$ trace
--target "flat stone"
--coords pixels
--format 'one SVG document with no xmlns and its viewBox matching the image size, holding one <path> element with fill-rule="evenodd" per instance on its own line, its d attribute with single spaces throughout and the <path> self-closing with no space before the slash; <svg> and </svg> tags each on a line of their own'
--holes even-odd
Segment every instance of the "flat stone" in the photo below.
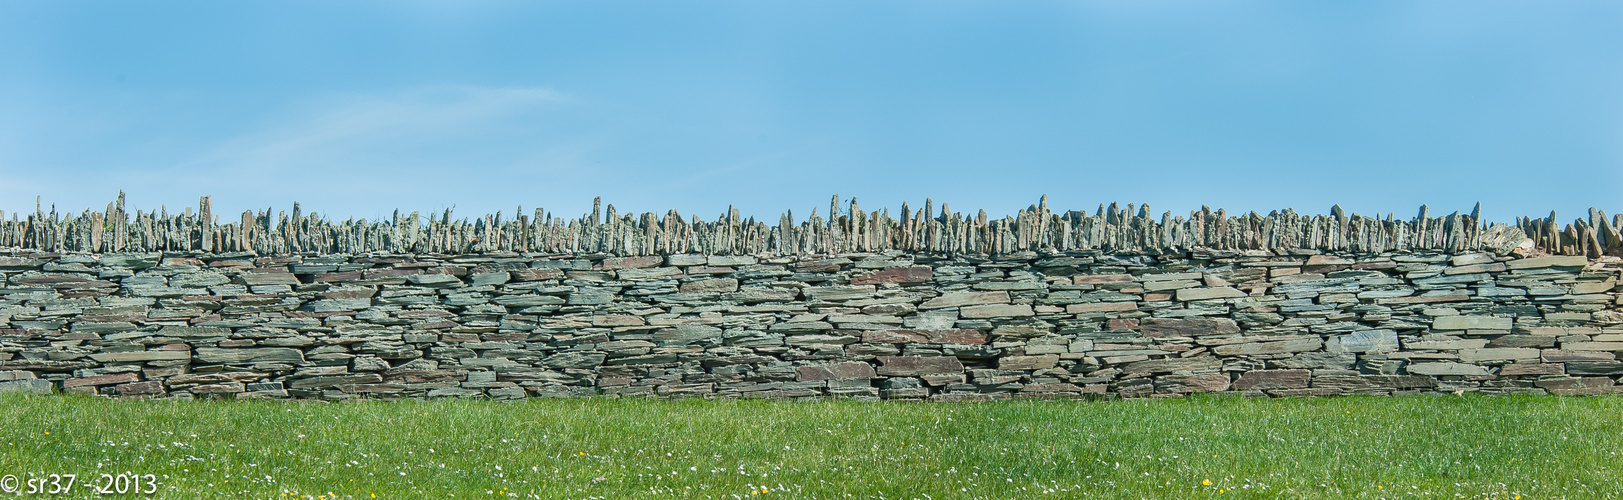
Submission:
<svg viewBox="0 0 1623 500">
<path fill-rule="evenodd" d="M 1553 267 L 1581 267 L 1585 266 L 1589 263 L 1587 258 L 1583 256 L 1547 256 L 1545 257 L 1537 257 L 1527 258 L 1509 261 L 1505 263 L 1507 269 L 1515 270 L 1520 269 L 1535 269 Z"/>
<path fill-rule="evenodd" d="M 1003 370 L 1041 370 L 1055 367 L 1060 357 L 1057 355 L 1051 355 L 1023 356 L 1007 356 L 998 358 L 998 369 Z"/>
<path fill-rule="evenodd" d="M 1136 302 L 1127 302 L 1108 302 L 1077 304 L 1066 305 L 1066 314 L 1079 314 L 1109 312 L 1118 312 L 1135 311 L 1139 308 Z"/>
<path fill-rule="evenodd" d="M 1197 356 L 1188 358 L 1178 358 L 1156 359 L 1132 362 L 1127 364 L 1121 368 L 1124 373 L 1156 373 L 1212 371 L 1222 368 L 1222 362 L 1214 356 Z"/>
<path fill-rule="evenodd" d="M 1407 366 L 1407 371 L 1412 374 L 1434 376 L 1466 376 L 1491 375 L 1486 368 L 1479 366 L 1454 362 L 1428 362 L 1426 363 L 1414 363 Z"/>
<path fill-rule="evenodd" d="M 1192 337 L 1216 335 L 1227 335 L 1240 333 L 1239 327 L 1232 319 L 1224 318 L 1194 318 L 1182 319 L 1160 318 L 1145 318 L 1140 324 L 1140 329 L 1145 337 Z"/>
<path fill-rule="evenodd" d="M 1461 339 L 1457 340 L 1449 340 L 1417 341 L 1404 343 L 1403 348 L 1407 350 L 1449 350 L 1472 349 L 1482 348 L 1489 344 L 1489 340 L 1483 339 Z"/>
<path fill-rule="evenodd" d="M 1093 274 L 1089 275 L 1075 275 L 1071 277 L 1074 284 L 1101 284 L 1132 283 L 1136 280 L 1130 275 L 1126 274 Z"/>
<path fill-rule="evenodd" d="M 657 268 L 648 268 L 622 269 L 615 271 L 616 275 L 619 279 L 635 281 L 669 279 L 683 275 L 682 269 L 674 267 L 659 267 Z"/>
<path fill-rule="evenodd" d="M 554 368 L 589 368 L 602 365 L 606 358 L 606 354 L 601 352 L 567 351 L 547 357 L 540 364 Z"/>
<path fill-rule="evenodd" d="M 874 343 L 917 343 L 940 344 L 979 345 L 987 343 L 987 335 L 981 331 L 966 329 L 951 329 L 937 330 L 922 329 L 918 330 L 875 330 L 863 332 L 863 342 Z"/>
<path fill-rule="evenodd" d="M 684 283 L 679 287 L 680 291 L 688 293 L 729 292 L 734 292 L 738 290 L 739 283 L 737 279 L 731 278 L 712 278 L 691 281 Z"/>
<path fill-rule="evenodd" d="M 752 265 L 758 263 L 758 258 L 751 256 L 708 256 L 707 265 L 715 267 Z"/>
<path fill-rule="evenodd" d="M 85 386 L 95 386 L 110 385 L 134 382 L 138 381 L 138 376 L 134 373 L 127 372 L 120 373 L 67 379 L 63 381 L 63 389 Z"/>
<path fill-rule="evenodd" d="M 482 273 L 471 274 L 469 283 L 473 286 L 496 285 L 501 285 L 511 281 L 512 276 L 509 272 L 503 271 L 498 272 Z"/>
<path fill-rule="evenodd" d="M 235 280 L 238 284 L 252 286 L 277 285 L 287 285 L 294 286 L 302 284 L 295 275 L 290 273 L 244 273 L 238 275 Z"/>
<path fill-rule="evenodd" d="M 1249 294 L 1231 287 L 1205 287 L 1201 288 L 1186 288 L 1178 289 L 1176 293 L 1177 300 L 1184 301 L 1236 298 L 1246 297 Z"/>
<path fill-rule="evenodd" d="M 108 363 L 131 362 L 189 360 L 192 356 L 191 352 L 187 351 L 157 350 L 148 350 L 144 351 L 108 352 L 90 354 L 91 359 L 101 362 Z"/>
<path fill-rule="evenodd" d="M 1615 354 L 1611 352 L 1599 351 L 1576 351 L 1556 349 L 1544 349 L 1540 351 L 1540 360 L 1547 363 L 1583 362 L 1598 361 L 1608 361 L 1616 359 Z"/>
<path fill-rule="evenodd" d="M 1327 351 L 1333 352 L 1376 353 L 1382 353 L 1395 351 L 1399 349 L 1399 340 L 1394 330 L 1363 330 L 1336 337 L 1334 341 L 1335 346 L 1327 346 Z"/>
<path fill-rule="evenodd" d="M 686 267 L 703 265 L 707 265 L 707 256 L 695 254 L 684 254 L 682 255 L 670 255 L 666 256 L 665 265 Z"/>
<path fill-rule="evenodd" d="M 1512 334 L 1497 337 L 1489 341 L 1488 347 L 1553 347 L 1556 343 L 1557 337 L 1553 335 L 1540 335 Z"/>
<path fill-rule="evenodd" d="M 921 283 L 930 281 L 933 276 L 933 268 L 926 266 L 912 266 L 908 267 L 889 267 L 876 271 L 853 277 L 849 283 L 856 285 L 895 283 Z"/>
<path fill-rule="evenodd" d="M 196 359 L 204 363 L 243 364 L 248 363 L 301 362 L 305 361 L 302 351 L 296 349 L 271 347 L 261 348 L 222 348 L 200 347 L 195 352 Z"/>
<path fill-rule="evenodd" d="M 986 304 L 988 305 L 965 306 L 960 309 L 960 315 L 965 318 L 986 318 L 1035 316 L 1034 312 L 1030 305 L 1024 304 Z"/>
<path fill-rule="evenodd" d="M 98 264 L 105 267 L 131 269 L 143 269 L 156 266 L 160 261 L 162 253 L 113 253 L 103 254 L 100 258 Z"/>
<path fill-rule="evenodd" d="M 1006 304 L 1011 300 L 1007 291 L 991 291 L 989 292 L 950 292 L 920 304 L 918 308 L 922 310 L 969 306 L 988 304 Z"/>
<path fill-rule="evenodd" d="M 171 337 L 192 338 L 226 337 L 232 333 L 232 329 L 219 327 L 191 326 L 185 326 L 171 325 L 163 327 L 159 332 L 159 335 Z"/>
<path fill-rule="evenodd" d="M 226 382 L 226 383 L 202 385 L 195 386 L 185 389 L 189 392 L 195 394 L 231 394 L 244 392 L 245 389 L 243 384 L 235 382 Z"/>
<path fill-rule="evenodd" d="M 1564 378 L 1542 378 L 1536 381 L 1533 385 L 1545 389 L 1553 394 L 1566 396 L 1583 395 L 1601 395 L 1614 393 L 1616 389 L 1614 380 L 1608 377 L 1566 377 Z"/>
<path fill-rule="evenodd" d="M 1180 394 L 1203 392 L 1218 392 L 1226 390 L 1230 387 L 1230 376 L 1226 373 L 1202 373 L 1204 374 L 1166 375 L 1155 379 L 1156 392 Z"/>
<path fill-rule="evenodd" d="M 1221 356 L 1262 355 L 1310 351 L 1317 350 L 1323 346 L 1323 341 L 1316 338 L 1291 339 L 1290 340 L 1266 342 L 1258 342 L 1224 345 L 1213 348 L 1213 352 Z"/>
<path fill-rule="evenodd" d="M 1591 362 L 1571 362 L 1565 363 L 1566 373 L 1570 375 L 1604 375 L 1608 376 L 1623 375 L 1623 361 L 1593 361 Z"/>
<path fill-rule="evenodd" d="M 713 326 L 694 324 L 673 325 L 674 326 L 656 331 L 650 336 L 651 340 L 666 345 L 683 344 L 707 341 L 719 341 L 723 333 L 721 329 Z"/>
<path fill-rule="evenodd" d="M 600 268 L 606 270 L 611 270 L 641 268 L 649 268 L 658 266 L 664 262 L 665 258 L 658 256 L 637 256 L 635 257 L 629 257 L 609 258 L 601 261 Z"/>
<path fill-rule="evenodd" d="M 796 379 L 800 381 L 856 379 L 870 379 L 878 376 L 872 365 L 862 362 L 846 362 L 826 365 L 796 367 Z"/>
<path fill-rule="evenodd" d="M 1499 376 L 1549 375 L 1557 375 L 1565 373 L 1565 365 L 1560 363 L 1512 363 L 1501 366 Z"/>
<path fill-rule="evenodd" d="M 1614 341 L 1608 342 L 1562 342 L 1562 349 L 1577 351 L 1623 351 L 1623 342 Z"/>
<path fill-rule="evenodd" d="M 1507 318 L 1484 316 L 1444 316 L 1433 319 L 1432 328 L 1436 330 L 1510 330 L 1513 324 L 1512 318 Z"/>
<path fill-rule="evenodd" d="M 1428 376 L 1380 375 L 1320 375 L 1312 377 L 1311 386 L 1315 388 L 1329 388 L 1341 391 L 1350 391 L 1364 389 L 1407 389 L 1430 388 L 1436 386 L 1436 380 Z"/>
<path fill-rule="evenodd" d="M 600 315 L 598 316 L 593 316 L 591 322 L 592 326 L 607 327 L 632 326 L 640 326 L 646 324 L 646 321 L 641 317 L 629 315 Z"/>
<path fill-rule="evenodd" d="M 1481 348 L 1479 349 L 1465 349 L 1458 351 L 1459 360 L 1466 363 L 1474 363 L 1486 361 L 1537 361 L 1540 357 L 1540 350 L 1536 348 Z"/>
<path fill-rule="evenodd" d="M 463 284 L 460 278 L 449 274 L 414 274 L 404 277 L 408 282 L 417 286 L 440 287 L 460 286 Z"/>
<path fill-rule="evenodd" d="M 805 289 L 804 293 L 808 300 L 819 301 L 840 301 L 869 298 L 875 294 L 877 289 L 872 285 L 837 285 L 835 286 L 812 287 Z"/>
<path fill-rule="evenodd" d="M 1389 298 L 1381 298 L 1376 300 L 1376 304 L 1387 305 L 1402 305 L 1457 302 L 1461 302 L 1470 300 L 1470 296 L 1463 293 L 1453 292 L 1440 294 Z"/>
<path fill-rule="evenodd" d="M 1235 390 L 1263 390 L 1308 388 L 1309 384 L 1311 371 L 1307 370 L 1254 370 L 1243 373 L 1233 384 Z"/>
<path fill-rule="evenodd" d="M 115 386 L 114 389 L 118 394 L 124 396 L 147 395 L 160 395 L 165 393 L 162 383 L 158 381 L 142 381 L 138 382 L 127 383 Z"/>
<path fill-rule="evenodd" d="M 336 387 L 341 385 L 381 383 L 382 379 L 377 373 L 362 373 L 356 374 L 303 378 L 291 381 L 287 387 L 291 389 L 310 389 Z M 190 389 L 195 392 L 197 388 Z M 239 388 L 237 392 L 243 390 Z"/>
<path fill-rule="evenodd" d="M 964 372 L 964 367 L 956 357 L 944 356 L 927 357 L 911 356 L 882 356 L 878 358 L 882 364 L 877 371 L 878 375 L 891 376 L 902 376 L 906 377 L 926 375 L 960 373 Z"/>
</svg>

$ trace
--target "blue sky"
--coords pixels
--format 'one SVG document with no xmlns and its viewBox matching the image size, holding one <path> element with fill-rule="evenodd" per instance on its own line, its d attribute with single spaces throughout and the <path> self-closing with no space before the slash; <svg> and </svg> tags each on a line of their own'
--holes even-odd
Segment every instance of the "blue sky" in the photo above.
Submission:
<svg viewBox="0 0 1623 500">
<path fill-rule="evenodd" d="M 1143 203 L 1178 214 L 1207 205 L 1238 211 L 1287 208 L 1322 214 L 1335 202 L 1352 212 L 1412 216 L 1422 202 L 1441 212 L 1467 211 L 1479 200 L 1492 221 L 1557 210 L 1566 222 L 1591 206 L 1623 212 L 1623 32 L 1623 2 L 164 2 L 0 2 L 0 210 L 32 210 L 36 195 L 66 211 L 103 207 L 122 188 L 133 207 L 177 209 L 212 194 L 218 214 L 301 205 L 332 217 L 376 217 L 395 208 L 473 215 L 524 206 L 576 217 L 599 195 L 625 212 L 677 210 L 711 219 L 731 205 L 769 221 L 788 208 L 800 218 L 836 193 L 872 209 L 925 201 L 1007 215 L 1047 194 L 1055 207 L 1091 210 L 1111 201 Z"/>
</svg>

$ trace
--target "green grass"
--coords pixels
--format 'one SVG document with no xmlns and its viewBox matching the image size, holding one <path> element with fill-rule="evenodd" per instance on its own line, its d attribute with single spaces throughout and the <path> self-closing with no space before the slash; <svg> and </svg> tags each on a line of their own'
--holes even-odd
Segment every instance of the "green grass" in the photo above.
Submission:
<svg viewBox="0 0 1623 500">
<path fill-rule="evenodd" d="M 102 473 L 154 474 L 162 485 L 157 498 L 223 496 L 259 498 L 334 495 L 345 498 L 467 498 L 784 497 L 793 498 L 1222 497 L 1381 497 L 1594 498 L 1623 493 L 1623 397 L 1425 397 L 1253 400 L 1225 397 L 1101 402 L 865 403 L 842 401 L 730 401 L 625 399 L 539 400 L 516 403 L 452 400 L 342 403 L 116 401 L 70 396 L 0 396 L 0 475 L 80 474 L 72 497 L 91 496 L 83 481 Z"/>
</svg>

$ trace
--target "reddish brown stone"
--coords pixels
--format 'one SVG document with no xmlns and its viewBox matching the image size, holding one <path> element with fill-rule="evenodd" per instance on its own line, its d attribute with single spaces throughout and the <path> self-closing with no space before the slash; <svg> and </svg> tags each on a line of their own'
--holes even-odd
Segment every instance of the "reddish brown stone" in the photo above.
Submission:
<svg viewBox="0 0 1623 500">
<path fill-rule="evenodd" d="M 1244 373 L 1233 385 L 1236 390 L 1265 390 L 1305 388 L 1309 386 L 1310 370 L 1254 370 Z"/>
<path fill-rule="evenodd" d="M 1505 376 L 1540 375 L 1557 375 L 1565 373 L 1565 365 L 1560 363 L 1514 363 L 1504 365 L 1498 375 Z"/>
<path fill-rule="evenodd" d="M 1240 333 L 1239 327 L 1233 320 L 1225 318 L 1192 318 L 1186 319 L 1146 318 L 1141 323 L 1141 330 L 1146 337 L 1189 337 L 1213 335 L 1235 334 Z"/>
<path fill-rule="evenodd" d="M 857 276 L 851 279 L 850 283 L 858 285 L 890 283 L 919 283 L 926 282 L 933 278 L 933 268 L 926 266 L 912 266 L 910 267 L 888 267 L 880 270 Z"/>
<path fill-rule="evenodd" d="M 817 366 L 803 366 L 797 368 L 797 380 L 802 381 L 834 380 L 843 379 L 864 379 L 876 377 L 876 373 L 872 365 L 862 362 L 848 362 Z"/>
<path fill-rule="evenodd" d="M 132 372 L 121 373 L 77 378 L 68 379 L 63 382 L 63 388 L 70 388 L 84 386 L 95 386 L 119 384 L 139 381 L 138 375 Z"/>
<path fill-rule="evenodd" d="M 157 381 L 143 381 L 119 385 L 114 388 L 120 395 L 154 395 L 163 394 L 164 390 L 162 384 Z"/>
<path fill-rule="evenodd" d="M 1140 326 L 1139 320 L 1130 318 L 1119 318 L 1109 320 L 1107 324 L 1110 331 L 1125 331 L 1138 330 Z"/>
<path fill-rule="evenodd" d="M 1572 377 L 1568 378 L 1554 378 L 1538 380 L 1533 385 L 1545 389 L 1553 394 L 1562 395 L 1596 395 L 1609 394 L 1616 391 L 1615 381 L 1608 377 Z"/>
<path fill-rule="evenodd" d="M 877 371 L 878 375 L 893 376 L 913 376 L 937 374 L 960 373 L 964 372 L 964 367 L 956 357 L 946 356 L 922 357 L 908 356 L 904 357 L 896 356 L 882 356 L 878 358 L 882 364 Z"/>
<path fill-rule="evenodd" d="M 1227 390 L 1230 385 L 1230 376 L 1226 373 L 1206 373 L 1202 374 L 1180 375 L 1167 375 L 1158 378 L 1155 383 L 1157 392 L 1170 393 L 1217 392 Z"/>
</svg>

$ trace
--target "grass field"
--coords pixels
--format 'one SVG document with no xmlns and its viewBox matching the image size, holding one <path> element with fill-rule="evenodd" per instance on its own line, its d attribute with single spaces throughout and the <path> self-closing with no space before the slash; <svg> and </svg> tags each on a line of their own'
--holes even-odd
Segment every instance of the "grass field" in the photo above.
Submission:
<svg viewBox="0 0 1623 500">
<path fill-rule="evenodd" d="M 517 403 L 453 400 L 343 403 L 113 401 L 71 396 L 0 396 L 0 475 L 17 475 L 19 489 L 51 474 L 78 474 L 71 497 L 89 497 L 103 474 L 154 475 L 158 498 L 246 497 L 251 498 L 623 498 L 627 497 L 792 498 L 1223 497 L 1342 497 L 1595 498 L 1623 493 L 1623 398 L 1427 397 L 1254 400 L 1219 397 L 1101 402 L 865 403 L 843 401 L 539 400 Z"/>
</svg>

